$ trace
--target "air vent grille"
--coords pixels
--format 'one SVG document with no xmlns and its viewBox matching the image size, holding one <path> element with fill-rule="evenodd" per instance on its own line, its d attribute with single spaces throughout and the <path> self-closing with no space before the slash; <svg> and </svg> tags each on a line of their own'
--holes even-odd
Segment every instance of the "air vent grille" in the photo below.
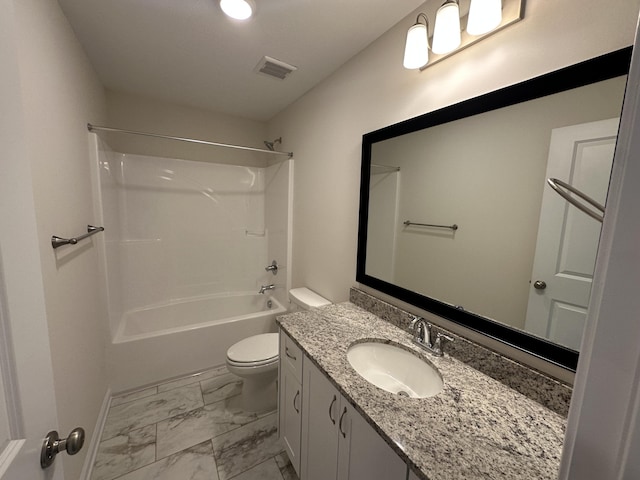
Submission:
<svg viewBox="0 0 640 480">
<path fill-rule="evenodd" d="M 283 80 L 298 68 L 296 67 L 268 56 L 263 57 L 254 70 L 255 72 L 275 78 Z"/>
</svg>

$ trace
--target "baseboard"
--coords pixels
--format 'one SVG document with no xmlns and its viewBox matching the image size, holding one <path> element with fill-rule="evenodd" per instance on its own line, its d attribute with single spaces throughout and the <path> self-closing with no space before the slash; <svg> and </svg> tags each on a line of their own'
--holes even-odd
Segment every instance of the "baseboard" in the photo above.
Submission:
<svg viewBox="0 0 640 480">
<path fill-rule="evenodd" d="M 91 477 L 93 468 L 97 454 L 104 426 L 106 421 L 110 406 L 112 397 L 111 392 L 111 388 L 108 388 L 105 395 L 96 423 L 91 440 L 87 446 L 88 450 L 79 480 L 89 480 Z"/>
</svg>

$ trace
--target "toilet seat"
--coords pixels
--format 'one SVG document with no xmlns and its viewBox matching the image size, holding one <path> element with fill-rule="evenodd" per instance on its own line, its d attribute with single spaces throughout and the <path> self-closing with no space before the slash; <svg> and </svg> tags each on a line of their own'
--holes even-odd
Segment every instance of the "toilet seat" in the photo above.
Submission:
<svg viewBox="0 0 640 480">
<path fill-rule="evenodd" d="M 277 333 L 269 333 L 252 336 L 244 339 L 231 346 L 227 351 L 227 362 L 231 365 L 242 367 L 254 367 L 277 363 L 279 354 L 279 337 Z"/>
</svg>

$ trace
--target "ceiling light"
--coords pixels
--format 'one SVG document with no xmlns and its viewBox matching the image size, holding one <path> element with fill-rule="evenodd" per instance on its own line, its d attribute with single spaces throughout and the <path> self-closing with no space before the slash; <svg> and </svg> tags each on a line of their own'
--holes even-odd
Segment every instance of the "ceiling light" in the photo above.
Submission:
<svg viewBox="0 0 640 480">
<path fill-rule="evenodd" d="M 415 24 L 408 30 L 407 34 L 403 66 L 408 69 L 417 69 L 427 64 L 429 59 L 428 52 L 428 20 L 425 14 L 420 13 L 417 18 Z M 420 23 L 420 17 L 424 18 L 425 24 Z"/>
<path fill-rule="evenodd" d="M 434 53 L 441 54 L 449 53 L 457 48 L 461 42 L 460 18 L 458 0 L 446 0 L 438 10 L 436 16 L 433 39 L 432 49 Z"/>
<path fill-rule="evenodd" d="M 251 17 L 254 11 L 255 6 L 251 0 L 220 0 L 220 6 L 224 13 L 230 17 L 237 20 L 245 20 Z"/>
<path fill-rule="evenodd" d="M 502 22 L 502 0 L 472 0 L 471 2 L 466 31 L 471 35 L 481 35 L 494 29 Z"/>
</svg>

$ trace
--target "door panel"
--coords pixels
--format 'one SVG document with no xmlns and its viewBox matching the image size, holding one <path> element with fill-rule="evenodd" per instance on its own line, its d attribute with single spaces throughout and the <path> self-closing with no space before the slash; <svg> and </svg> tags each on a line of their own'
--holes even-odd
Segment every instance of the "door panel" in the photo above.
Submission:
<svg viewBox="0 0 640 480">
<path fill-rule="evenodd" d="M 335 480 L 337 475 L 338 453 L 338 431 L 337 426 L 341 410 L 339 410 L 340 396 L 335 388 L 329 381 L 307 358 L 303 358 L 303 436 L 302 447 L 303 457 L 302 480 Z"/>
<path fill-rule="evenodd" d="M 26 479 L 33 480 L 60 479 L 64 477 L 60 459 L 48 470 L 41 469 L 39 458 L 43 437 L 57 426 L 56 407 L 39 247 L 40 235 L 36 228 L 32 175 L 25 137 L 26 127 L 23 119 L 22 90 L 18 58 L 17 23 L 13 0 L 0 0 L 0 56 L 4 65 L 0 72 L 0 104 L 4 113 L 0 116 L 0 144 L 4 150 L 0 164 L 0 370 L 4 387 L 0 392 L 6 413 L 3 437 L 9 436 L 12 441 L 0 452 L 0 480 Z"/>
</svg>

